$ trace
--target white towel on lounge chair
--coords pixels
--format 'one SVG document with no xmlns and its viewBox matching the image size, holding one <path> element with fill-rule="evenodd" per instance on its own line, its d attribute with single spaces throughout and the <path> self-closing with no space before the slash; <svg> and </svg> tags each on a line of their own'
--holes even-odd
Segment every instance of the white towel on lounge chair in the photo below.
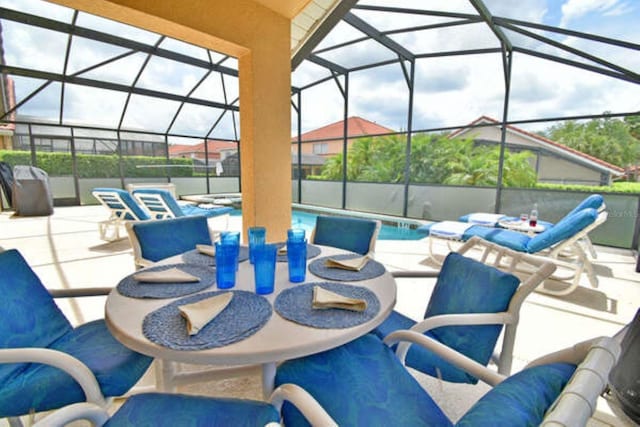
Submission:
<svg viewBox="0 0 640 427">
<path fill-rule="evenodd" d="M 442 222 L 435 224 L 431 227 L 429 231 L 430 235 L 434 235 L 440 237 L 455 239 L 462 239 L 463 234 L 466 230 L 475 224 L 453 221 L 442 221 Z"/>
<path fill-rule="evenodd" d="M 488 226 L 496 226 L 500 220 L 504 219 L 505 215 L 501 214 L 485 213 L 477 212 L 479 213 L 473 213 L 468 216 L 468 222 L 479 225 Z"/>
</svg>

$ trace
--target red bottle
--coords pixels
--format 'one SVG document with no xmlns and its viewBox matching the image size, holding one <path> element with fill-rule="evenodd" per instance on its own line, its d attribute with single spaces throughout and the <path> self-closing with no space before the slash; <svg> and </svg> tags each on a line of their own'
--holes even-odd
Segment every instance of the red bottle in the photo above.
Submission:
<svg viewBox="0 0 640 427">
<path fill-rule="evenodd" d="M 537 204 L 534 204 L 533 208 L 530 213 L 529 218 L 529 224 L 531 228 L 536 227 L 537 223 L 538 215 Z"/>
</svg>

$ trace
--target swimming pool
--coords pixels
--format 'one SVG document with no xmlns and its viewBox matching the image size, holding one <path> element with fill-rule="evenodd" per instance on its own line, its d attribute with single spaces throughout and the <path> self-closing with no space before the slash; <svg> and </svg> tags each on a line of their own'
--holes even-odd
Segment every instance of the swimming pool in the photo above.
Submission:
<svg viewBox="0 0 640 427">
<path fill-rule="evenodd" d="M 392 225 L 383 223 L 378 238 L 380 240 L 418 240 L 425 237 L 424 233 L 418 233 L 415 229 L 404 224 Z M 292 211 L 292 228 L 302 228 L 306 230 L 308 235 L 313 229 L 316 221 L 317 213 L 294 209 Z M 230 215 L 241 215 L 241 210 L 235 209 Z"/>
</svg>

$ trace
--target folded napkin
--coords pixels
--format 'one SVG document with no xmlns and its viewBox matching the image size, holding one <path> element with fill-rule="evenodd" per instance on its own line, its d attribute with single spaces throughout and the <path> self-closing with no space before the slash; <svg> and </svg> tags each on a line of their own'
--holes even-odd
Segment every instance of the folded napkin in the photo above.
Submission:
<svg viewBox="0 0 640 427">
<path fill-rule="evenodd" d="M 343 259 L 339 260 L 330 258 L 325 261 L 325 266 L 332 268 L 336 268 L 354 271 L 360 271 L 366 265 L 369 260 L 369 256 L 365 255 L 366 256 L 349 259 Z"/>
<path fill-rule="evenodd" d="M 197 243 L 196 248 L 198 252 L 212 257 L 215 257 L 215 247 L 210 245 L 198 244 Z"/>
<path fill-rule="evenodd" d="M 317 309 L 324 309 L 335 308 L 354 311 L 364 311 L 367 307 L 367 303 L 365 300 L 352 298 L 341 295 L 325 289 L 320 286 L 314 286 L 313 291 L 313 295 L 312 308 Z"/>
<path fill-rule="evenodd" d="M 200 278 L 192 275 L 175 267 L 164 270 L 148 271 L 142 271 L 133 275 L 133 277 L 136 281 L 152 283 L 176 283 L 199 282 Z"/>
<path fill-rule="evenodd" d="M 187 330 L 190 335 L 195 335 L 225 309 L 230 302 L 233 296 L 231 291 L 208 298 L 206 298 L 194 303 L 178 306 L 181 316 L 186 319 L 187 325 Z"/>
<path fill-rule="evenodd" d="M 285 245 L 278 250 L 278 255 L 283 255 L 287 254 L 287 246 Z"/>
</svg>

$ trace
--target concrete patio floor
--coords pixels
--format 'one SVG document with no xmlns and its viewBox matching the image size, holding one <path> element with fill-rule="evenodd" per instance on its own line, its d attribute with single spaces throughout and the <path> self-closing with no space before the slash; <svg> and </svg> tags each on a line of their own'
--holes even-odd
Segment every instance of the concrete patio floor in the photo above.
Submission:
<svg viewBox="0 0 640 427">
<path fill-rule="evenodd" d="M 640 274 L 635 272 L 636 259 L 633 251 L 596 246 L 598 257 L 594 263 L 600 282 L 598 288 L 592 288 L 584 281 L 576 291 L 566 297 L 554 297 L 538 293 L 531 294 L 524 303 L 515 346 L 513 372 L 518 371 L 528 362 L 539 356 L 599 335 L 613 335 L 632 319 L 640 304 Z M 108 216 L 103 206 L 57 207 L 51 217 L 15 217 L 11 211 L 0 212 L 0 246 L 5 249 L 14 248 L 20 251 L 48 288 L 55 289 L 90 287 L 114 287 L 120 279 L 134 271 L 132 251 L 127 238 L 111 242 L 100 241 L 97 224 Z M 375 257 L 391 270 L 434 270 L 427 260 L 425 241 L 398 241 L 378 240 Z M 424 385 L 452 419 L 457 419 L 487 388 L 482 386 L 451 386 L 416 374 L 420 382 Z M 432 279 L 399 279 L 396 310 L 416 319 L 421 319 L 434 283 Z M 210 394 L 222 393 L 242 397 L 259 397 L 260 381 L 256 378 L 246 378 L 212 384 L 185 387 L 180 391 Z M 86 297 L 67 301 L 59 300 L 60 307 L 75 325 L 103 317 L 105 297 Z M 602 398 L 593 425 L 633 426 Z M 233 229 L 241 229 L 241 217 L 231 217 L 229 227 Z"/>
</svg>

